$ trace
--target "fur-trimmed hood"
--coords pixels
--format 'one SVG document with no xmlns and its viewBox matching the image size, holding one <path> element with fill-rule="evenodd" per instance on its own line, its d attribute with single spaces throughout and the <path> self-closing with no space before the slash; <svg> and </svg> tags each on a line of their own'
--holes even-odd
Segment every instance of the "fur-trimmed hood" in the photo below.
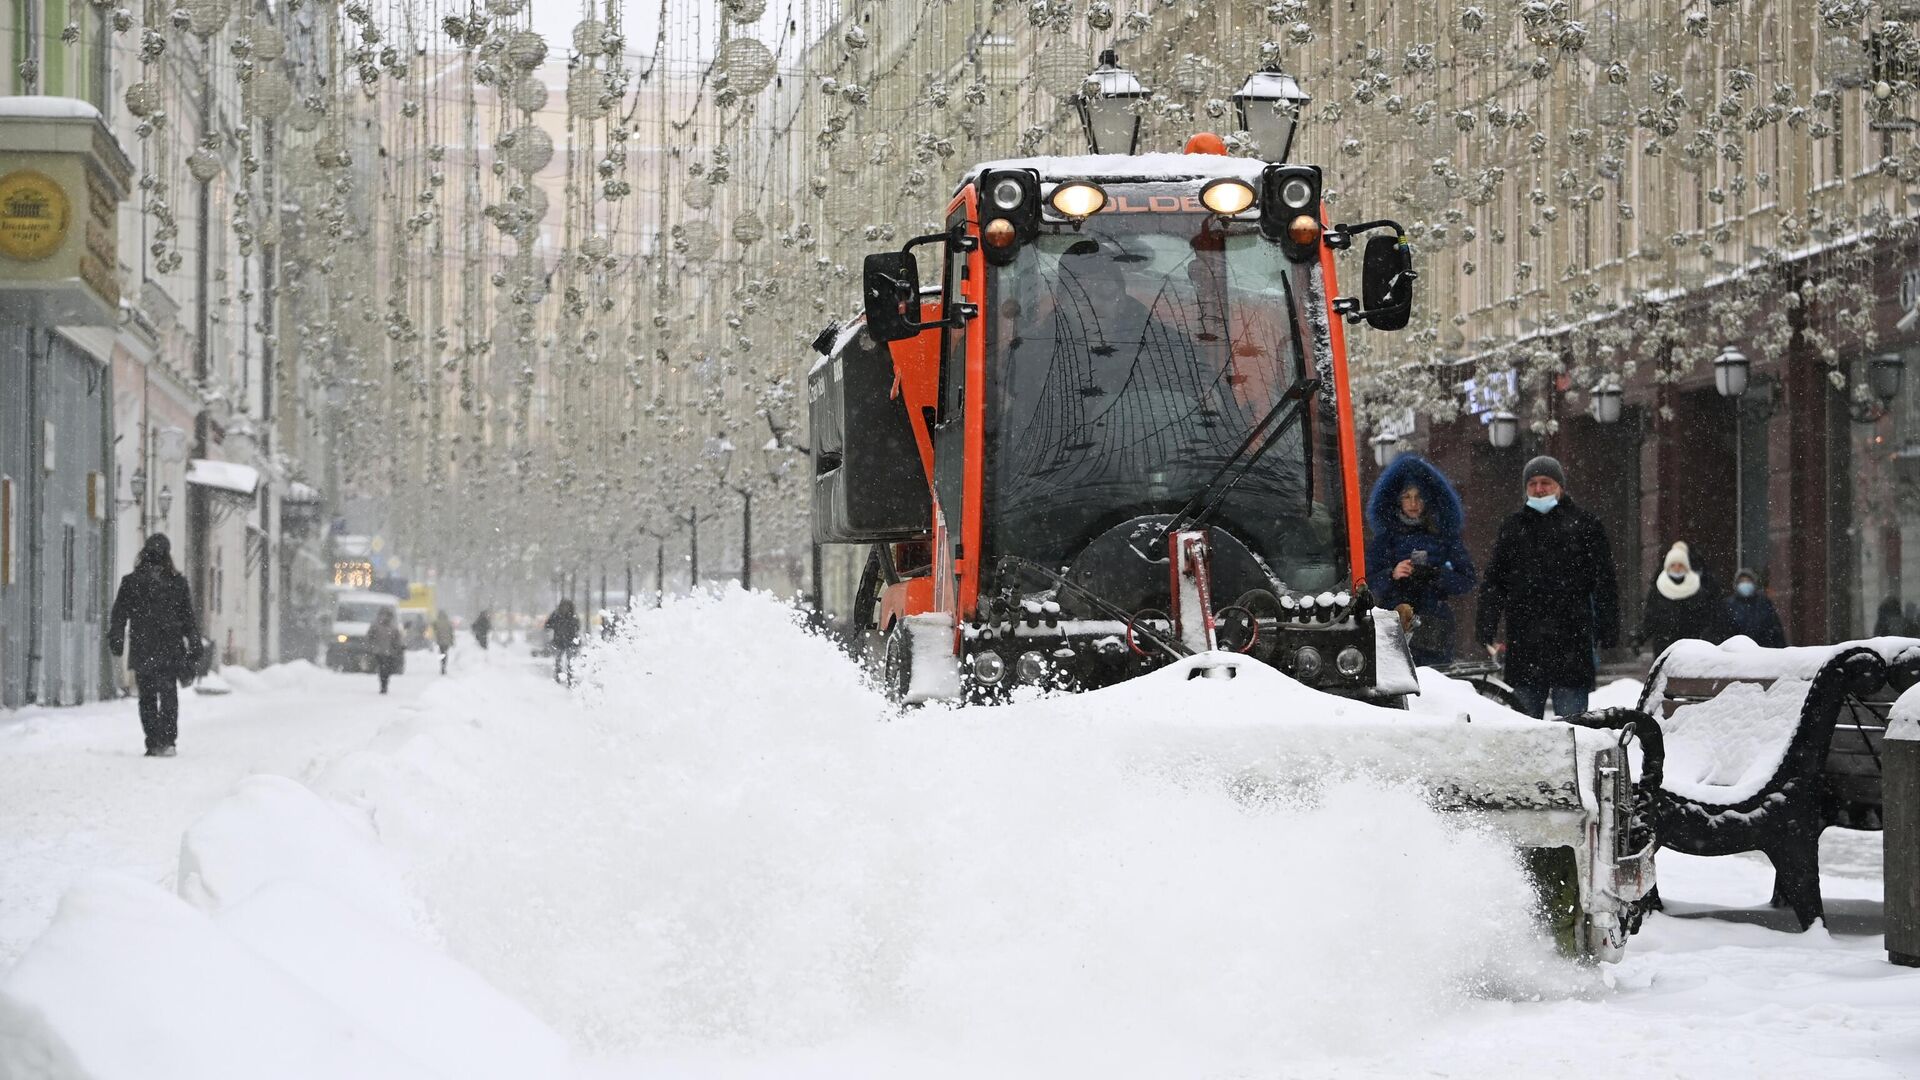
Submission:
<svg viewBox="0 0 1920 1080">
<path fill-rule="evenodd" d="M 1427 505 L 1427 517 L 1434 529 L 1442 536 L 1460 537 L 1464 526 L 1464 510 L 1457 491 L 1437 468 L 1416 454 L 1404 452 L 1388 466 L 1374 486 L 1368 498 L 1367 511 L 1369 525 L 1376 534 L 1401 528 L 1398 505 L 1400 493 L 1409 485 L 1420 488 Z"/>
</svg>

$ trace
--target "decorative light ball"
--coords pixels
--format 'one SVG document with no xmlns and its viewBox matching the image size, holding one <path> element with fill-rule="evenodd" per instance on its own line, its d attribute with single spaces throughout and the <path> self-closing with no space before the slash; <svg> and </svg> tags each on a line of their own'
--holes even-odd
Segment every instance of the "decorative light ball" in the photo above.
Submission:
<svg viewBox="0 0 1920 1080">
<path fill-rule="evenodd" d="M 270 61 L 282 58 L 285 53 L 285 36 L 278 28 L 268 23 L 260 22 L 254 26 L 251 33 L 251 51 L 254 58 L 261 61 Z"/>
<path fill-rule="evenodd" d="M 869 39 L 865 30 L 856 24 L 848 28 L 843 37 L 844 45 L 850 50 L 856 51 L 864 49 L 869 45 Z"/>
<path fill-rule="evenodd" d="M 350 159 L 338 134 L 330 131 L 321 135 L 314 145 L 313 159 L 321 169 L 330 169 L 340 167 L 350 163 Z"/>
<path fill-rule="evenodd" d="M 546 106 L 550 91 L 544 82 L 536 78 L 528 77 L 520 82 L 513 92 L 513 105 L 526 112 L 537 112 Z"/>
<path fill-rule="evenodd" d="M 129 86 L 124 96 L 124 101 L 129 113 L 135 117 L 144 118 L 160 110 L 162 103 L 162 97 L 158 87 L 154 83 L 143 81 Z"/>
<path fill-rule="evenodd" d="M 710 206 L 713 198 L 712 186 L 698 178 L 688 181 L 683 190 L 683 201 L 691 208 L 697 210 L 703 210 Z"/>
<path fill-rule="evenodd" d="M 611 242 L 605 235 L 596 234 L 587 237 L 581 242 L 580 250 L 583 255 L 596 260 L 605 258 L 611 252 Z"/>
<path fill-rule="evenodd" d="M 566 95 L 569 113 L 573 116 L 588 119 L 595 119 L 605 116 L 610 108 L 607 83 L 604 74 L 597 69 L 589 67 L 579 67 L 570 72 Z"/>
<path fill-rule="evenodd" d="M 308 100 L 297 105 L 289 113 L 288 123 L 294 130 L 304 133 L 313 131 L 319 127 L 325 117 L 325 107 Z"/>
<path fill-rule="evenodd" d="M 1206 91 L 1213 81 L 1214 73 L 1214 65 L 1204 57 L 1195 53 L 1187 53 L 1175 64 L 1173 73 L 1175 86 L 1183 93 L 1198 94 Z"/>
<path fill-rule="evenodd" d="M 553 160 L 554 145 L 551 137 L 538 126 L 527 124 L 515 129 L 511 134 L 511 144 L 503 151 L 503 156 L 509 165 L 524 174 L 537 173 Z"/>
<path fill-rule="evenodd" d="M 756 94 L 770 84 L 775 70 L 774 58 L 766 46 L 750 36 L 729 39 L 716 53 L 715 67 L 727 74 L 731 86 L 743 95 Z"/>
<path fill-rule="evenodd" d="M 539 34 L 525 30 L 518 30 L 508 36 L 505 51 L 510 61 L 518 68 L 529 71 L 537 67 L 545 60 L 548 50 L 547 44 Z"/>
<path fill-rule="evenodd" d="M 519 13 L 524 7 L 524 0 L 487 0 L 486 8 L 489 13 L 496 16 L 511 16 Z"/>
<path fill-rule="evenodd" d="M 221 170 L 221 162 L 219 154 L 213 150 L 201 146 L 190 154 L 186 161 L 188 170 L 196 181 L 207 183 L 217 176 Z"/>
<path fill-rule="evenodd" d="M 606 32 L 606 23 L 596 19 L 587 19 L 577 24 L 572 31 L 572 40 L 575 51 L 584 56 L 598 55 L 602 48 L 602 40 Z"/>
<path fill-rule="evenodd" d="M 731 232 L 735 241 L 743 245 L 750 245 L 761 239 L 765 234 L 765 228 L 757 213 L 750 209 L 738 216 L 734 221 Z"/>
<path fill-rule="evenodd" d="M 255 75 L 243 88 L 243 101 L 247 114 L 256 117 L 265 118 L 278 116 L 286 112 L 291 104 L 293 93 L 291 84 L 287 77 L 278 67 L 269 66 L 258 70 Z"/>
<path fill-rule="evenodd" d="M 727 17 L 736 23 L 743 24 L 756 22 L 763 14 L 767 5 L 766 0 L 722 0 L 722 8 Z"/>
<path fill-rule="evenodd" d="M 688 244 L 687 259 L 697 262 L 704 261 L 713 254 L 718 245 L 718 235 L 717 230 L 711 221 L 702 219 L 685 222 L 683 226 L 683 234 Z"/>
<path fill-rule="evenodd" d="M 1035 59 L 1035 73 L 1041 88 L 1058 98 L 1069 98 L 1077 95 L 1091 67 L 1084 50 L 1065 38 L 1057 37 L 1038 53 Z"/>
<path fill-rule="evenodd" d="M 184 0 L 182 5 L 187 15 L 189 29 L 197 36 L 204 39 L 213 36 L 225 27 L 231 14 L 233 0 Z"/>
</svg>

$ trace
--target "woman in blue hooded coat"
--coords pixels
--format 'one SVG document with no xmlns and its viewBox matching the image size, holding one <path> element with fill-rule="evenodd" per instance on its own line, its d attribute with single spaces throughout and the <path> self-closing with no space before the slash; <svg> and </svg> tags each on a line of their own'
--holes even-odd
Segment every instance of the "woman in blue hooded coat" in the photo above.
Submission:
<svg viewBox="0 0 1920 1080">
<path fill-rule="evenodd" d="M 1412 634 L 1411 647 L 1416 665 L 1439 666 L 1453 661 L 1454 618 L 1449 599 L 1472 591 L 1478 576 L 1462 539 L 1464 511 L 1456 490 L 1436 467 L 1415 454 L 1402 454 L 1388 466 L 1372 489 L 1367 506 L 1372 536 L 1366 547 L 1367 580 L 1380 607 L 1410 606 L 1419 621 Z"/>
</svg>

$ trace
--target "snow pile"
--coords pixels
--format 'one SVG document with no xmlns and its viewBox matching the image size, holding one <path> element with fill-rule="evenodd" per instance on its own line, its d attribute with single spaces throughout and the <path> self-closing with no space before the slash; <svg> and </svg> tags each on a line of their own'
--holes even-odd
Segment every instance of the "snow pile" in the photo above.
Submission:
<svg viewBox="0 0 1920 1080">
<path fill-rule="evenodd" d="M 335 676 L 310 661 L 298 660 L 253 670 L 237 667 L 222 668 L 221 673 L 232 689 L 244 693 L 265 693 L 278 690 L 318 689 Z"/>
<path fill-rule="evenodd" d="M 1891 707 L 1885 738 L 1895 740 L 1920 741 L 1920 683 L 1903 692 Z"/>
<path fill-rule="evenodd" d="M 892 712 L 830 643 L 801 632 L 787 608 L 735 591 L 639 614 L 611 644 L 588 646 L 579 695 L 486 673 L 433 690 L 437 717 L 389 731 L 375 748 L 337 763 L 321 784 L 378 820 L 384 841 L 404 856 L 450 952 L 596 1053 L 651 1063 L 719 1055 L 769 1063 L 860 1045 L 861 1072 L 923 1072 L 929 1060 L 971 1071 L 1185 1075 L 1270 1069 L 1274 1060 L 1342 1051 L 1438 1026 L 1482 994 L 1567 995 L 1592 984 L 1556 960 L 1530 927 L 1530 892 L 1507 847 L 1406 790 L 1332 779 L 1309 801 L 1249 790 L 1228 758 L 1258 724 L 1350 725 L 1350 743 L 1379 723 L 1422 721 L 1312 694 L 1279 677 L 1187 682 L 1179 671 L 1094 694 L 999 708 Z M 1193 699 L 1191 732 L 1167 724 L 1169 701 Z"/>
<path fill-rule="evenodd" d="M 427 942 L 418 907 L 368 831 L 290 779 L 262 775 L 249 779 L 190 829 L 181 844 L 180 899 L 134 878 L 100 873 L 84 879 L 65 894 L 53 923 L 0 983 L 0 1075 L 98 1078 L 307 1077 L 519 1077 L 556 1075 L 567 1067 L 567 1047 L 553 1031 Z"/>
<path fill-rule="evenodd" d="M 1793 739 L 1811 683 L 1798 678 L 1781 678 L 1766 687 L 1750 682 L 1735 682 L 1707 701 L 1682 706 L 1662 723 L 1666 749 L 1665 774 L 1662 786 L 1680 796 L 1705 803 L 1736 803 L 1756 795 L 1777 770 Z"/>
<path fill-rule="evenodd" d="M 1676 676 L 1707 679 L 1763 679 L 1788 678 L 1811 680 L 1828 659 L 1841 651 L 1862 646 L 1872 649 L 1889 662 L 1920 649 L 1920 640 L 1906 637 L 1882 637 L 1824 645 L 1773 649 L 1760 646 L 1747 636 L 1736 636 L 1719 645 L 1692 639 L 1677 641 L 1662 655 L 1663 672 Z"/>
</svg>

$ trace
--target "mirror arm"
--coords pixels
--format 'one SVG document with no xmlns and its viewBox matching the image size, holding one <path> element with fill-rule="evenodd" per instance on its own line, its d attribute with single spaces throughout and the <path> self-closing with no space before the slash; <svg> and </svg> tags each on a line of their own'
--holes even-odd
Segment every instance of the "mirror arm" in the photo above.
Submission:
<svg viewBox="0 0 1920 1080">
<path fill-rule="evenodd" d="M 1392 228 L 1397 238 L 1404 238 L 1406 234 L 1404 228 L 1397 222 L 1390 219 L 1380 219 L 1356 224 L 1337 224 L 1323 235 L 1323 242 L 1332 250 L 1346 250 L 1351 247 L 1353 235 L 1381 228 Z"/>
<path fill-rule="evenodd" d="M 1361 306 L 1362 301 L 1359 297 L 1334 297 L 1330 302 L 1331 310 L 1337 315 L 1344 316 L 1349 324 L 1360 322 L 1374 315 L 1398 312 L 1402 307 L 1411 307 L 1411 300 L 1406 304 L 1389 307 L 1363 310 Z M 1409 270 L 1404 272 L 1409 279 L 1415 279 L 1420 275 L 1415 271 Z"/>
</svg>

